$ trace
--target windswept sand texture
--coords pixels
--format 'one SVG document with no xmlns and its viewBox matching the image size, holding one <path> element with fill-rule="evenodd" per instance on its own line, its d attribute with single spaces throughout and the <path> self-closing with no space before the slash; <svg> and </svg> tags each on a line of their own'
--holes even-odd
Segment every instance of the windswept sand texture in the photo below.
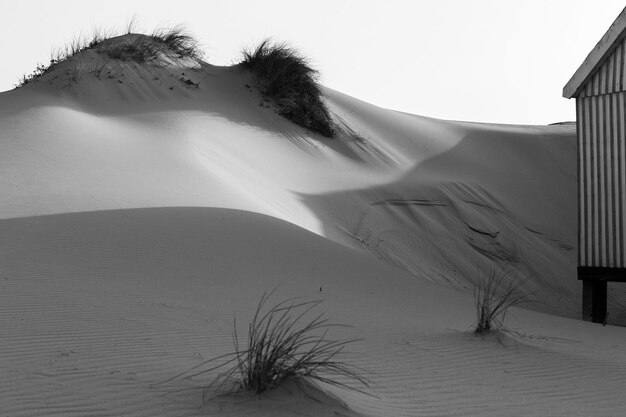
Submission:
<svg viewBox="0 0 626 417">
<path fill-rule="evenodd" d="M 576 165 L 575 132 L 572 124 L 543 127 L 487 125 L 436 120 L 385 110 L 326 88 L 328 105 L 344 128 L 338 139 L 324 139 L 292 124 L 262 104 L 249 76 L 239 67 L 142 66 L 131 62 L 107 61 L 99 80 L 91 70 L 100 61 L 95 51 L 85 51 L 25 87 L 0 94 L 0 413 L 4 416 L 523 416 L 626 416 L 626 329 L 578 321 L 580 292 L 576 276 Z M 323 299 L 322 310 L 335 322 L 353 326 L 339 330 L 339 337 L 365 339 L 353 346 L 346 360 L 364 370 L 372 385 L 364 393 L 295 381 L 259 397 L 245 393 L 214 398 L 202 404 L 202 389 L 216 373 L 190 379 L 167 380 L 207 359 L 232 351 L 233 316 L 243 330 L 263 292 L 277 287 L 276 300 L 288 297 Z M 534 296 L 527 309 L 512 309 L 506 321 L 509 332 L 482 338 L 471 335 L 474 318 L 472 287 L 480 275 L 506 268 Z M 616 286 L 610 291 L 610 323 L 626 323 L 624 290 Z M 78 83 L 70 80 L 67 68 L 82 68 Z"/>
</svg>

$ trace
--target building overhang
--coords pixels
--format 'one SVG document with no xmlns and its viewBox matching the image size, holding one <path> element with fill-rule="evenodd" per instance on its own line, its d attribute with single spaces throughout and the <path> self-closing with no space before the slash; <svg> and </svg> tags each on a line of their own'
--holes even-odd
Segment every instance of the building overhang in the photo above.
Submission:
<svg viewBox="0 0 626 417">
<path fill-rule="evenodd" d="M 626 36 L 626 8 L 624 8 L 605 34 L 593 49 L 563 89 L 563 97 L 568 98 L 577 97 L 588 81 L 614 50 Z"/>
</svg>

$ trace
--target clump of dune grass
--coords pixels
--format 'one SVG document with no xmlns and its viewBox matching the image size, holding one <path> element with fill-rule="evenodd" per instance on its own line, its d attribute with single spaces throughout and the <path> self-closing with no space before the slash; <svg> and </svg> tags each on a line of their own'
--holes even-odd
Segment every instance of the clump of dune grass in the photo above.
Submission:
<svg viewBox="0 0 626 417">
<path fill-rule="evenodd" d="M 305 378 L 358 391 L 349 381 L 368 387 L 368 381 L 360 374 L 358 369 L 341 360 L 345 348 L 361 339 L 335 339 L 328 337 L 328 332 L 334 328 L 350 326 L 331 324 L 323 313 L 315 314 L 313 310 L 319 306 L 322 301 L 300 301 L 293 299 L 281 302 L 269 307 L 267 305 L 272 293 L 265 292 L 248 327 L 248 333 L 244 345 L 239 337 L 236 320 L 234 326 L 233 336 L 234 352 L 208 360 L 173 378 L 183 377 L 189 378 L 223 369 L 210 385 L 204 388 L 203 397 L 212 389 L 219 391 L 249 391 L 259 394 L 279 386 L 291 378 Z M 200 371 L 194 371 L 220 361 L 217 365 Z"/>
<path fill-rule="evenodd" d="M 41 76 L 46 73 L 50 70 L 51 65 L 46 65 L 38 63 L 35 70 L 34 70 L 29 74 L 25 74 L 20 77 L 15 85 L 16 88 L 22 87 L 26 85 L 35 79 Z"/>
<path fill-rule="evenodd" d="M 273 43 L 270 39 L 266 39 L 255 48 L 251 50 L 244 50 L 242 65 L 253 73 L 258 81 L 260 92 L 275 103 L 281 115 L 301 126 L 331 138 L 335 136 L 335 127 L 329 111 L 324 102 L 322 92 L 317 82 L 319 73 L 310 65 L 309 61 L 296 50 L 283 43 Z"/>
<path fill-rule="evenodd" d="M 164 57 L 174 62 L 186 59 L 197 61 L 201 59 L 203 55 L 196 40 L 186 32 L 182 26 L 156 30 L 150 35 L 136 34 L 131 32 L 134 28 L 134 19 L 127 24 L 125 35 L 133 35 L 124 40 L 117 39 L 120 35 L 116 35 L 111 31 L 104 32 L 95 29 L 91 37 L 85 38 L 81 36 L 75 37 L 63 47 L 54 49 L 51 54 L 49 64 L 38 63 L 36 68 L 32 73 L 23 75 L 15 86 L 21 87 L 51 71 L 60 63 L 72 57 L 85 50 L 92 49 L 104 54 L 110 58 L 141 63 L 155 63 Z M 78 79 L 72 76 L 72 80 Z"/>
<path fill-rule="evenodd" d="M 188 34 L 182 26 L 176 26 L 172 28 L 156 30 L 151 36 L 152 39 L 163 47 L 163 53 L 172 58 L 179 59 L 187 59 L 198 60 L 202 58 L 203 54 L 199 47 L 198 41 L 195 38 Z"/>
<path fill-rule="evenodd" d="M 503 329 L 504 321 L 509 308 L 515 306 L 522 304 L 528 301 L 528 294 L 521 291 L 521 284 L 511 279 L 508 273 L 497 273 L 493 270 L 488 277 L 479 284 L 474 287 L 474 296 L 476 315 L 476 323 L 474 329 L 474 334 L 479 335 L 487 334 L 497 330 Z"/>
<path fill-rule="evenodd" d="M 29 74 L 24 74 L 15 85 L 16 88 L 24 86 L 43 75 L 48 73 L 57 67 L 58 64 L 72 57 L 82 51 L 96 46 L 105 39 L 104 35 L 99 31 L 94 31 L 94 32 L 91 38 L 84 38 L 79 36 L 75 37 L 63 47 L 53 49 L 50 55 L 49 63 L 47 64 L 38 63 L 34 71 Z M 74 74 L 71 79 L 78 79 Z M 73 71 L 75 73 L 76 69 L 76 65 Z"/>
<path fill-rule="evenodd" d="M 186 33 L 182 27 L 177 26 L 169 29 L 161 29 L 157 30 L 150 35 L 132 34 L 127 34 L 133 36 L 123 40 L 116 39 L 98 44 L 97 49 L 100 52 L 105 53 L 108 57 L 119 60 L 132 61 L 139 63 L 155 63 L 164 57 L 174 61 L 188 59 L 196 61 L 202 58 L 202 54 L 198 46 L 198 42 L 191 36 Z"/>
</svg>

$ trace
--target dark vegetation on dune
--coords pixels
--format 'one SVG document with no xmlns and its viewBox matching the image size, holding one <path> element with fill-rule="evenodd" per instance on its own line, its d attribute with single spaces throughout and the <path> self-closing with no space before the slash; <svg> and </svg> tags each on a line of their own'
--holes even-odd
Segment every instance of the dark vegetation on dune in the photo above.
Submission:
<svg viewBox="0 0 626 417">
<path fill-rule="evenodd" d="M 75 38 L 63 48 L 59 48 L 53 51 L 48 65 L 38 64 L 33 72 L 20 78 L 15 87 L 21 87 L 56 68 L 58 64 L 73 57 L 84 50 L 94 50 L 111 59 L 144 63 L 155 64 L 165 58 L 174 61 L 189 59 L 195 61 L 200 60 L 203 55 L 196 40 L 185 32 L 181 26 L 165 29 L 158 29 L 149 35 L 132 33 L 132 24 L 129 24 L 127 32 L 122 35 L 118 35 L 96 31 L 90 38 L 84 39 L 79 37 Z M 77 76 L 72 76 L 73 81 L 77 81 Z M 75 68 L 76 74 L 79 69 Z M 119 38 L 126 35 L 124 39 Z"/>
<path fill-rule="evenodd" d="M 325 103 L 321 88 L 317 81 L 319 74 L 297 50 L 282 43 L 274 43 L 267 38 L 254 49 L 243 51 L 243 59 L 240 65 L 250 71 L 256 81 L 259 91 L 267 103 L 271 103 L 277 113 L 298 125 L 329 138 L 335 137 L 337 128 Z M 21 87 L 53 70 L 62 62 L 71 58 L 85 50 L 94 50 L 107 59 L 126 61 L 156 65 L 169 62 L 188 60 L 198 63 L 203 55 L 198 46 L 198 42 L 180 26 L 167 29 L 159 29 L 149 35 L 134 33 L 132 21 L 123 35 L 97 31 L 89 38 L 76 38 L 64 47 L 53 51 L 48 65 L 39 64 L 31 74 L 23 75 L 15 87 Z M 98 77 L 106 61 L 93 68 L 87 70 L 78 62 L 74 63 L 74 67 L 67 70 L 68 79 L 76 83 L 84 72 L 94 72 Z M 188 80 L 182 80 L 189 84 L 198 85 Z"/>
<path fill-rule="evenodd" d="M 198 60 L 203 56 L 198 47 L 197 41 L 192 37 L 186 34 L 181 27 L 176 27 L 171 29 L 161 29 L 156 31 L 151 35 L 137 35 L 127 41 L 122 42 L 114 40 L 104 40 L 96 45 L 97 50 L 113 59 L 133 61 L 139 63 L 154 63 L 164 57 L 173 60 L 181 60 L 185 59 Z"/>
<path fill-rule="evenodd" d="M 322 92 L 317 80 L 319 74 L 299 52 L 283 43 L 274 43 L 267 38 L 252 50 L 244 50 L 242 65 L 255 75 L 260 92 L 276 104 L 279 114 L 301 126 L 331 138 L 335 136 L 335 127 L 329 112 L 323 100 Z"/>
</svg>

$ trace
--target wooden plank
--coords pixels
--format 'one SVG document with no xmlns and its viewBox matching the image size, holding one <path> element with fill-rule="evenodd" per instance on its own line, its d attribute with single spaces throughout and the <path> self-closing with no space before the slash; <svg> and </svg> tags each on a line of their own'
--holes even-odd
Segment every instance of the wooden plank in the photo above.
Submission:
<svg viewBox="0 0 626 417">
<path fill-rule="evenodd" d="M 609 85 L 610 81 L 609 76 L 609 70 L 608 72 L 609 67 L 608 62 L 610 59 L 611 55 L 607 57 L 607 61 L 604 63 L 600 69 L 600 82 L 598 90 L 598 95 L 605 94 L 609 91 Z"/>
<path fill-rule="evenodd" d="M 598 150 L 599 120 L 597 105 L 597 96 L 593 96 L 589 98 L 591 105 L 591 114 L 592 118 L 591 123 L 592 128 L 590 161 L 591 163 L 591 177 L 592 191 L 591 195 L 592 199 L 592 236 L 591 245 L 592 249 L 591 266 L 601 266 L 601 262 L 599 256 L 600 254 L 598 250 L 599 236 L 598 206 L 599 196 L 598 178 L 600 173 L 598 166 L 599 165 Z"/>
<path fill-rule="evenodd" d="M 584 242 L 586 257 L 586 261 L 585 266 L 593 266 L 593 185 L 592 178 L 593 164 L 591 163 L 592 147 L 592 119 L 591 98 L 584 99 L 585 119 L 585 150 L 583 163 L 585 174 L 584 178 L 585 184 L 585 196 L 584 219 L 587 239 Z"/>
<path fill-rule="evenodd" d="M 585 161 L 586 157 L 585 124 L 585 107 L 582 99 L 576 99 L 577 142 L 578 154 L 577 163 L 578 185 L 578 208 L 577 212 L 578 218 L 578 265 L 587 265 L 586 246 L 585 242 L 587 238 L 586 227 L 586 191 L 586 173 L 585 169 L 586 165 Z"/>
<path fill-rule="evenodd" d="M 622 59 L 621 72 L 622 70 L 622 78 L 621 85 L 618 91 L 622 91 L 626 90 L 626 40 L 624 40 L 620 46 L 620 48 L 618 48 L 622 51 L 620 52 Z"/>
<path fill-rule="evenodd" d="M 613 146 L 614 138 L 612 126 L 612 121 L 614 117 L 611 96 L 614 94 L 607 94 L 603 96 L 604 102 L 605 116 L 604 120 L 605 126 L 605 142 L 604 146 L 605 158 L 605 186 L 606 190 L 605 199 L 605 210 L 606 220 L 605 224 L 606 242 L 606 266 L 611 267 L 615 267 L 615 261 L 616 257 L 615 248 L 615 239 L 616 235 L 614 219 L 615 217 L 614 198 L 615 194 L 613 177 L 615 173 L 614 164 L 614 157 Z"/>
<path fill-rule="evenodd" d="M 594 281 L 603 280 L 609 282 L 626 282 L 626 268 L 619 268 L 597 267 L 577 267 L 578 280 L 587 280 Z"/>
<path fill-rule="evenodd" d="M 598 136 L 596 139 L 598 146 L 598 168 L 597 175 L 595 179 L 598 184 L 598 249 L 599 259 L 598 266 L 607 266 L 607 249 L 606 245 L 607 237 L 606 200 L 606 178 L 607 174 L 606 163 L 606 131 L 605 126 L 607 117 L 604 105 L 604 96 L 593 97 L 598 104 L 598 119 L 596 122 L 598 125 Z"/>
<path fill-rule="evenodd" d="M 618 211 L 620 227 L 617 231 L 621 231 L 620 259 L 619 266 L 626 267 L 626 101 L 626 92 L 618 93 L 618 107 L 617 111 L 618 121 L 618 152 L 619 156 L 618 160 L 618 177 L 619 199 Z"/>
<path fill-rule="evenodd" d="M 611 121 L 610 119 L 611 127 L 611 146 L 610 150 L 612 167 L 611 172 L 611 187 L 612 191 L 611 198 L 611 210 L 612 226 L 610 230 L 612 231 L 612 243 L 613 247 L 612 258 L 613 263 L 609 266 L 617 267 L 621 266 L 620 256 L 621 236 L 619 218 L 619 184 L 618 180 L 619 172 L 619 152 L 618 145 L 619 141 L 618 132 L 618 117 L 619 119 L 617 94 L 610 94 Z"/>
<path fill-rule="evenodd" d="M 622 91 L 622 84 L 623 86 L 622 79 L 623 75 L 624 63 L 623 57 L 624 41 L 616 50 L 614 54 L 615 56 L 615 87 L 614 91 L 617 92 Z"/>
</svg>

